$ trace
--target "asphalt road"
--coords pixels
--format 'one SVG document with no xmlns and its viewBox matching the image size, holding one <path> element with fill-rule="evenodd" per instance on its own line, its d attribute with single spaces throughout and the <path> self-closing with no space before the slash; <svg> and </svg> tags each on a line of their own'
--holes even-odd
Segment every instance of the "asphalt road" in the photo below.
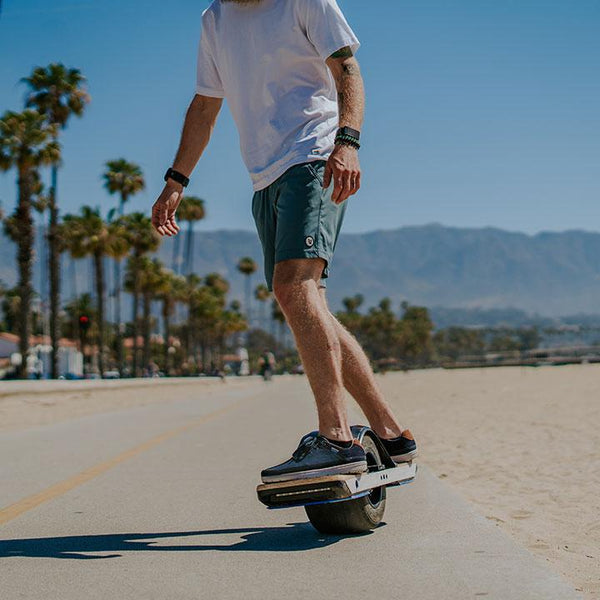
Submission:
<svg viewBox="0 0 600 600">
<path fill-rule="evenodd" d="M 261 468 L 287 458 L 303 433 L 315 428 L 313 403 L 305 379 L 297 378 L 237 387 L 225 386 L 211 393 L 185 391 L 180 401 L 89 416 L 54 425 L 0 434 L 0 599 L 5 600 L 27 599 L 60 600 L 104 600 L 293 599 L 306 597 L 461 600 L 469 598 L 539 600 L 580 598 L 569 584 L 483 519 L 423 466 L 415 483 L 389 490 L 385 524 L 370 534 L 351 537 L 324 536 L 311 529 L 302 508 L 269 511 L 258 502 L 254 492 Z M 166 385 L 164 393 L 178 393 Z"/>
</svg>

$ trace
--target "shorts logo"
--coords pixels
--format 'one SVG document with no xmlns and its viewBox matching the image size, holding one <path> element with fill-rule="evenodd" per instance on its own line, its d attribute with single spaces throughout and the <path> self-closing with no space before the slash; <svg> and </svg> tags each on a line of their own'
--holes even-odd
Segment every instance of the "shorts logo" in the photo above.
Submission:
<svg viewBox="0 0 600 600">
<path fill-rule="evenodd" d="M 305 239 L 305 245 L 310 248 L 311 247 L 314 245 L 314 238 L 311 236 L 307 236 Z"/>
</svg>

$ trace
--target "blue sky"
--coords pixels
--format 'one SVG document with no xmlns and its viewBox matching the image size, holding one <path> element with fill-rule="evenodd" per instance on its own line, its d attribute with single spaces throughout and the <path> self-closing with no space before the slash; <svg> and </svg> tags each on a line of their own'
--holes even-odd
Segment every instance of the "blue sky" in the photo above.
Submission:
<svg viewBox="0 0 600 600">
<path fill-rule="evenodd" d="M 367 88 L 367 110 L 362 151 L 363 189 L 351 202 L 344 230 L 354 232 L 435 222 L 455 226 L 492 226 L 532 233 L 542 230 L 600 229 L 600 0 L 527 0 L 339 0 L 363 45 L 358 54 Z M 0 111 L 21 109 L 24 89 L 17 81 L 35 66 L 57 61 L 80 68 L 88 78 L 93 101 L 83 119 L 72 121 L 64 136 L 64 166 L 59 177 L 59 199 L 63 212 L 75 211 L 82 204 L 100 205 L 107 210 L 115 203 L 102 189 L 101 176 L 104 161 L 122 156 L 143 166 L 148 189 L 130 202 L 129 210 L 149 210 L 176 149 L 185 110 L 194 92 L 195 60 L 201 12 L 209 3 L 205 0 L 103 0 L 4 0 L 0 24 Z M 208 217 L 198 229 L 252 228 L 249 179 L 240 158 L 235 127 L 225 107 L 208 150 L 195 171 L 189 190 L 207 200 Z M 9 211 L 16 196 L 14 173 L 0 174 L 0 199 Z"/>
</svg>

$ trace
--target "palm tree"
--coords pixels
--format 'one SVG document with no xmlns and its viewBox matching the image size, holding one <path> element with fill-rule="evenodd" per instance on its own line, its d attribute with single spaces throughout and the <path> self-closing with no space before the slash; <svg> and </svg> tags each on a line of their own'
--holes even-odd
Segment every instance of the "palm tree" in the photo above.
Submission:
<svg viewBox="0 0 600 600">
<path fill-rule="evenodd" d="M 20 302 L 19 289 L 18 287 L 8 288 L 4 287 L 2 291 L 2 305 L 1 305 L 4 321 L 3 321 L 6 331 L 13 333 L 17 331 L 18 327 L 20 310 Z"/>
<path fill-rule="evenodd" d="M 48 195 L 43 195 L 43 185 L 37 171 L 35 175 L 38 180 L 36 187 L 36 192 L 37 196 L 32 202 L 32 207 L 40 216 L 41 234 L 37 242 L 39 248 L 35 251 L 37 260 L 43 265 L 47 261 L 49 261 L 48 248 L 48 229 L 44 222 L 44 213 L 49 207 L 50 200 Z M 47 283 L 49 278 L 49 273 L 41 267 L 39 275 L 40 279 L 39 284 L 39 292 L 42 309 L 42 315 L 44 323 L 47 316 L 46 305 L 48 297 L 46 293 L 48 289 Z M 50 366 L 51 370 L 50 375 L 52 378 L 52 356 L 53 348 L 52 346 Z M 34 231 L 37 231 L 38 228 L 34 220 Z"/>
<path fill-rule="evenodd" d="M 105 162 L 105 171 L 103 175 L 105 189 L 111 194 L 119 194 L 118 212 L 119 218 L 124 218 L 124 207 L 130 197 L 141 191 L 145 188 L 145 180 L 141 168 L 136 164 L 122 158 Z M 122 339 L 124 327 L 121 316 L 121 261 L 124 255 L 118 252 L 114 257 L 114 277 L 115 319 L 117 334 L 117 343 L 119 368 L 122 372 L 124 365 L 122 347 Z"/>
<path fill-rule="evenodd" d="M 265 284 L 259 284 L 255 289 L 254 296 L 256 300 L 260 303 L 260 318 L 263 328 L 266 324 L 265 309 L 266 303 L 272 295 Z"/>
<path fill-rule="evenodd" d="M 228 292 L 230 288 L 230 284 L 223 276 L 218 273 L 210 273 L 204 278 L 205 285 L 219 293 L 225 296 Z"/>
<path fill-rule="evenodd" d="M 78 69 L 69 69 L 60 63 L 53 63 L 45 67 L 36 67 L 30 76 L 21 80 L 30 87 L 25 106 L 34 108 L 45 117 L 48 124 L 55 126 L 53 138 L 57 144 L 60 130 L 65 129 L 70 116 L 82 117 L 86 104 L 92 100 L 83 86 L 86 80 Z M 58 356 L 60 293 L 60 246 L 61 242 L 58 238 L 59 225 L 58 221 L 57 180 L 59 164 L 58 158 L 51 166 L 51 186 L 48 197 L 49 220 L 48 237 L 48 257 L 50 300 L 50 330 L 51 346 L 50 377 L 58 378 Z"/>
<path fill-rule="evenodd" d="M 222 368 L 222 356 L 224 352 L 226 339 L 233 334 L 239 333 L 247 329 L 247 324 L 243 317 L 235 307 L 230 305 L 229 309 L 222 310 L 220 318 L 216 325 L 216 336 L 215 334 L 216 350 L 220 355 L 218 359 L 219 364 Z"/>
<path fill-rule="evenodd" d="M 56 163 L 60 157 L 59 145 L 55 140 L 56 126 L 48 124 L 43 116 L 32 110 L 26 110 L 21 113 L 6 112 L 0 120 L 0 170 L 7 171 L 14 167 L 18 175 L 18 199 L 16 211 L 5 226 L 6 233 L 18 244 L 19 290 L 21 295 L 19 327 L 19 348 L 22 358 L 21 364 L 18 369 L 18 377 L 26 377 L 26 362 L 29 345 L 32 287 L 32 269 L 34 234 L 31 211 L 32 201 L 39 178 L 36 171 L 42 166 Z"/>
<path fill-rule="evenodd" d="M 178 209 L 178 216 L 179 220 L 188 222 L 188 227 L 186 237 L 185 257 L 183 269 L 183 274 L 188 275 L 194 272 L 193 247 L 194 236 L 193 231 L 193 227 L 194 223 L 204 219 L 206 214 L 205 211 L 205 203 L 202 199 L 192 196 L 184 196 Z M 179 244 L 178 235 L 175 239 L 175 244 L 174 257 L 177 252 L 177 248 Z M 175 272 L 180 272 L 174 268 Z"/>
<path fill-rule="evenodd" d="M 103 175 L 105 189 L 111 194 L 119 194 L 119 199 L 118 212 L 119 216 L 124 216 L 124 206 L 130 197 L 141 191 L 145 188 L 145 180 L 141 168 L 136 164 L 122 158 L 108 161 L 104 164 L 106 169 Z"/>
<path fill-rule="evenodd" d="M 65 214 L 61 231 L 65 245 L 74 259 L 90 256 L 93 258 L 96 294 L 98 365 L 100 376 L 104 373 L 104 351 L 105 347 L 104 302 L 105 289 L 104 274 L 104 258 L 108 252 L 109 231 L 107 223 L 101 217 L 98 209 L 93 209 L 88 206 L 83 206 L 79 215 Z"/>
<path fill-rule="evenodd" d="M 361 294 L 357 294 L 352 297 L 346 297 L 342 299 L 342 303 L 345 308 L 347 313 L 352 314 L 357 314 L 358 310 L 364 301 L 364 296 Z"/>
<path fill-rule="evenodd" d="M 130 246 L 125 224 L 122 219 L 118 219 L 108 223 L 108 233 L 107 254 L 114 260 L 116 266 L 112 294 L 115 298 L 115 314 L 113 315 L 115 322 L 115 335 L 117 366 L 119 372 L 122 376 L 125 368 L 123 345 L 123 336 L 124 330 L 123 325 L 120 321 L 120 304 L 116 300 L 117 294 L 120 296 L 121 283 L 118 277 L 120 278 L 120 261 L 127 256 L 131 248 Z"/>
<path fill-rule="evenodd" d="M 160 244 L 160 238 L 152 226 L 150 218 L 143 213 L 135 212 L 121 218 L 124 229 L 125 235 L 131 249 L 128 268 L 131 274 L 130 289 L 133 296 L 132 322 L 133 326 L 133 373 L 136 377 L 138 373 L 138 320 L 140 293 L 140 271 L 143 266 L 141 259 L 144 255 L 157 250 Z"/>
<path fill-rule="evenodd" d="M 155 297 L 162 302 L 162 311 L 164 334 L 164 370 L 167 375 L 170 371 L 169 351 L 171 334 L 171 319 L 176 303 L 184 299 L 185 279 L 181 276 L 175 275 L 170 269 L 162 268 L 161 273 L 161 283 Z"/>
<path fill-rule="evenodd" d="M 257 263 L 250 257 L 242 257 L 238 263 L 237 268 L 246 278 L 245 289 L 245 308 L 248 325 L 251 328 L 251 308 L 250 304 L 251 292 L 251 276 L 257 269 Z"/>
<path fill-rule="evenodd" d="M 185 281 L 181 296 L 182 302 L 187 305 L 188 321 L 182 325 L 182 332 L 185 361 L 188 362 L 194 350 L 194 340 L 192 322 L 192 316 L 197 298 L 197 289 L 202 285 L 202 279 L 192 272 L 183 279 Z"/>
<path fill-rule="evenodd" d="M 142 330 L 143 334 L 143 367 L 149 370 L 151 354 L 150 342 L 151 332 L 151 324 L 152 320 L 151 315 L 152 301 L 168 290 L 168 282 L 164 276 L 162 263 L 157 259 L 150 259 L 144 256 L 140 261 L 141 268 L 139 274 L 139 288 L 142 294 L 143 304 Z"/>
</svg>

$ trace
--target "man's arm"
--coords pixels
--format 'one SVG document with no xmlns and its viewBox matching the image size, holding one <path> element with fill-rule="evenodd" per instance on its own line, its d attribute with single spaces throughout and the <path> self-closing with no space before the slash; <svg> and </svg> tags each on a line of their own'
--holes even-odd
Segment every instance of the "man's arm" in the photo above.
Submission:
<svg viewBox="0 0 600 600">
<path fill-rule="evenodd" d="M 173 166 L 173 169 L 189 177 L 196 165 L 208 143 L 215 125 L 223 100 L 219 98 L 209 97 L 197 94 L 192 101 L 187 112 L 179 146 Z M 183 186 L 170 178 L 154 204 L 152 210 L 152 224 L 161 235 L 176 235 L 180 229 L 175 220 L 175 214 L 183 195 Z"/>
<path fill-rule="evenodd" d="M 336 52 L 328 58 L 326 62 L 334 78 L 338 94 L 339 120 L 339 127 L 350 127 L 360 131 L 363 122 L 365 99 L 364 86 L 358 63 L 350 48 L 346 47 Z M 339 205 L 349 197 L 357 192 L 360 187 L 360 178 L 361 174 L 357 149 L 344 145 L 336 145 L 328 161 L 325 173 L 324 186 L 328 187 L 333 179 L 334 185 L 332 200 Z"/>
</svg>

